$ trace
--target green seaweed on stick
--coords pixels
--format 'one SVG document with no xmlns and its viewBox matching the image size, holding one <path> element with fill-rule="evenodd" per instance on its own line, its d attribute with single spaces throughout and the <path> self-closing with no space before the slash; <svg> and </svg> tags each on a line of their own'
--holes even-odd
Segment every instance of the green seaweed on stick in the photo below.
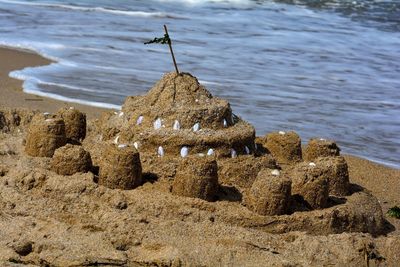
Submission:
<svg viewBox="0 0 400 267">
<path fill-rule="evenodd" d="M 180 74 L 178 68 L 173 51 L 172 47 L 172 43 L 168 33 L 168 30 L 166 25 L 164 25 L 164 28 L 165 32 L 164 37 L 159 37 L 161 38 L 155 37 L 154 39 L 144 43 L 145 45 L 150 44 L 157 43 L 164 44 L 168 44 L 171 54 L 175 68 L 176 72 L 178 75 Z"/>
</svg>

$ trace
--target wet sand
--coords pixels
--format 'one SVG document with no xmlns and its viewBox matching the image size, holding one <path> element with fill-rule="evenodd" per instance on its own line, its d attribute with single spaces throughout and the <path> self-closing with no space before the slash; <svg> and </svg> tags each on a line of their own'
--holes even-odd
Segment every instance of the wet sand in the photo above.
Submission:
<svg viewBox="0 0 400 267">
<path fill-rule="evenodd" d="M 92 118 L 98 117 L 105 109 L 78 104 L 61 101 L 25 93 L 22 90 L 22 81 L 15 79 L 9 77 L 9 73 L 14 70 L 18 70 L 30 66 L 40 66 L 53 63 L 51 61 L 36 54 L 29 51 L 16 50 L 0 47 L 0 93 L 0 106 L 14 108 L 22 107 L 30 109 L 53 113 L 62 107 L 68 107 L 72 106 L 86 113 L 89 119 Z"/>
</svg>

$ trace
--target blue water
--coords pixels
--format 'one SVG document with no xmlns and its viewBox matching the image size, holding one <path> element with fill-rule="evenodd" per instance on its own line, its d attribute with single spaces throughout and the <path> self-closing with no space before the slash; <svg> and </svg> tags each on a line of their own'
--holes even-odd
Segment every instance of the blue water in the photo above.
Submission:
<svg viewBox="0 0 400 267">
<path fill-rule="evenodd" d="M 180 0 L 114 1 L 110 0 L 94 1 L 18 1 L 0 0 L 0 45 L 28 48 L 57 61 L 49 66 L 29 68 L 11 73 L 13 77 L 25 80 L 24 90 L 31 93 L 100 106 L 119 108 L 127 95 L 144 94 L 165 72 L 174 71 L 167 46 L 142 44 L 154 37 L 163 35 L 163 23 L 168 25 L 180 70 L 194 74 L 214 95 L 230 100 L 234 112 L 255 125 L 258 135 L 277 130 L 296 130 L 306 142 L 311 136 L 336 139 L 343 151 L 399 168 L 400 158 L 400 1 L 293 0 L 281 1 L 258 1 L 242 0 L 220 1 Z"/>
</svg>

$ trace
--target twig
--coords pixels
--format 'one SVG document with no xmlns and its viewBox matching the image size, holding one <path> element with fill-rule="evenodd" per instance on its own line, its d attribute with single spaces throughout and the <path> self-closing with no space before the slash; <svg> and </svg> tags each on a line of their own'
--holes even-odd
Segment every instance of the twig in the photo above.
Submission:
<svg viewBox="0 0 400 267">
<path fill-rule="evenodd" d="M 171 38 L 168 38 L 168 43 L 170 50 L 173 61 L 176 71 L 176 73 L 179 75 L 180 74 L 178 68 L 175 58 L 173 51 L 172 46 Z M 167 27 L 168 26 L 164 25 L 165 34 L 168 36 L 169 36 Z"/>
</svg>

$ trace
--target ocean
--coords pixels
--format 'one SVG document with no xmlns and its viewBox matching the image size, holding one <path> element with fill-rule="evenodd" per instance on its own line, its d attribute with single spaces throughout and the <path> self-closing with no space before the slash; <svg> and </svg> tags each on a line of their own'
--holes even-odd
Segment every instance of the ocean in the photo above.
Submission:
<svg viewBox="0 0 400 267">
<path fill-rule="evenodd" d="M 55 61 L 52 65 L 16 70 L 9 75 L 24 81 L 24 90 L 29 93 L 102 107 L 119 108 L 127 95 L 145 94 L 163 74 L 174 70 L 167 45 L 143 45 L 146 41 L 163 36 L 163 23 L 168 27 L 179 69 L 194 75 L 216 96 L 228 99 L 235 113 L 254 125 L 258 135 L 280 130 L 286 131 L 293 130 L 300 134 L 304 143 L 314 136 L 336 140 L 344 153 L 353 154 L 400 169 L 400 1 L 346 0 L 288 0 L 284 1 L 240 0 L 180 0 L 114 1 L 110 0 L 28 1 L 0 0 L 0 45 L 32 50 Z"/>
</svg>

